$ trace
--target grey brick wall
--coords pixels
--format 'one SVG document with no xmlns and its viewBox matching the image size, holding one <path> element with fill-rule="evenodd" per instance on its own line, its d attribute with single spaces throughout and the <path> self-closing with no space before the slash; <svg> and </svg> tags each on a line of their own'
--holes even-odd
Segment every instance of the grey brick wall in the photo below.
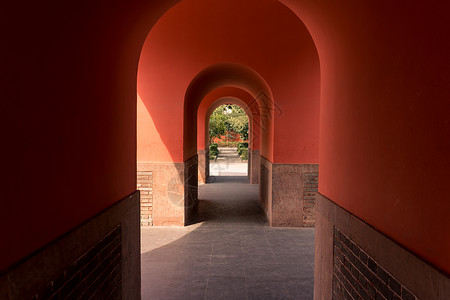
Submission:
<svg viewBox="0 0 450 300">
<path fill-rule="evenodd" d="M 357 245 L 338 229 L 334 226 L 333 243 L 333 278 L 332 283 L 333 299 L 359 299 L 396 300 L 400 299 L 411 300 L 418 299 L 412 293 Z"/>
<path fill-rule="evenodd" d="M 305 173 L 304 176 L 303 200 L 303 227 L 315 227 L 315 209 L 316 197 L 318 190 L 318 179 L 319 173 Z"/>
<path fill-rule="evenodd" d="M 89 250 L 76 260 L 72 265 L 68 267 L 57 277 L 50 281 L 44 289 L 35 295 L 32 299 L 122 299 L 122 262 L 121 239 L 121 227 L 118 226 L 97 243 Z"/>
<path fill-rule="evenodd" d="M 266 212 L 267 213 L 269 209 L 268 204 L 268 200 L 269 194 L 268 196 L 269 190 L 268 192 L 269 178 L 269 171 L 263 163 L 261 163 L 260 166 L 260 183 L 259 187 L 260 191 L 260 198 L 261 204 Z"/>
</svg>

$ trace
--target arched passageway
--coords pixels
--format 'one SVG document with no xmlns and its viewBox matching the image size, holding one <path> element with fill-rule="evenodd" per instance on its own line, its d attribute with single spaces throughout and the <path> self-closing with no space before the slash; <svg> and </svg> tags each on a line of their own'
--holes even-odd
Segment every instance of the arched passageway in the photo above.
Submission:
<svg viewBox="0 0 450 300">
<path fill-rule="evenodd" d="M 215 108 L 222 104 L 228 103 L 241 105 L 244 109 L 249 117 L 250 130 L 249 139 L 250 141 L 249 148 L 248 173 L 251 184 L 259 184 L 259 173 L 260 141 L 261 130 L 260 119 L 260 108 L 257 102 L 251 94 L 242 89 L 234 87 L 221 87 L 209 93 L 199 105 L 197 119 L 197 128 L 198 130 L 197 143 L 199 162 L 199 182 L 205 182 L 209 175 L 208 172 L 208 162 L 203 158 L 208 156 L 208 126 L 209 116 Z"/>
<path fill-rule="evenodd" d="M 314 224 L 313 210 L 318 168 L 319 66 L 317 52 L 311 37 L 303 24 L 289 9 L 278 3 L 268 3 L 262 6 L 248 3 L 239 8 L 241 12 L 237 23 L 225 23 L 232 28 L 253 27 L 251 39 L 243 43 L 244 32 L 237 30 L 228 41 L 212 38 L 220 36 L 225 24 L 217 25 L 217 33 L 209 26 L 199 28 L 207 9 L 194 1 L 179 4 L 168 12 L 149 34 L 142 51 L 138 77 L 138 94 L 149 114 L 143 117 L 152 118 L 151 123 L 138 117 L 138 168 L 143 172 L 151 172 L 153 162 L 158 162 L 158 172 L 164 163 L 171 178 L 177 176 L 178 189 L 185 195 L 185 211 L 179 206 L 173 208 L 173 201 L 164 196 L 165 190 L 154 191 L 154 197 L 161 205 L 153 203 L 153 216 L 146 216 L 154 225 L 169 224 L 184 224 L 190 208 L 197 203 L 195 199 L 188 199 L 189 195 L 195 195 L 194 191 L 187 190 L 194 185 L 198 172 L 196 137 L 197 116 L 202 101 L 209 94 L 221 89 L 238 88 L 249 94 L 248 102 L 257 104 L 260 123 L 259 150 L 256 142 L 251 156 L 252 182 L 259 182 L 259 168 L 264 170 L 263 184 L 261 184 L 260 199 L 272 226 L 310 226 Z M 160 114 L 172 113 L 181 106 L 163 106 L 167 97 L 179 102 L 184 95 L 182 124 L 168 124 L 168 118 L 158 121 Z M 207 13 L 222 18 L 227 14 L 236 15 L 231 3 L 223 4 L 221 8 L 209 6 Z M 255 58 L 249 51 L 263 39 L 267 42 L 259 51 L 262 58 L 266 54 L 274 59 L 270 61 Z M 170 76 L 171 67 L 178 72 L 179 86 L 172 84 L 169 90 L 165 76 Z M 204 40 L 214 54 L 210 57 L 200 55 L 202 44 L 192 42 Z M 193 64 L 180 73 L 177 63 L 181 57 Z M 267 22 L 275 11 L 285 22 Z M 178 38 L 175 33 L 178 29 L 184 31 L 191 42 Z M 161 48 L 171 48 L 172 52 L 161 59 L 158 55 Z M 147 138 L 141 135 L 139 128 L 152 128 L 153 132 L 146 131 Z M 143 144 L 156 143 L 161 146 L 151 148 L 139 147 Z M 295 135 L 301 134 L 301 138 L 290 138 L 292 128 L 296 128 Z M 278 34 L 264 35 L 262 26 Z M 308 183 L 312 190 L 307 196 L 305 189 Z M 185 19 L 187 10 L 194 21 Z M 255 23 L 248 27 L 248 19 L 254 19 Z M 168 154 L 161 158 L 160 151 Z M 184 150 L 180 151 L 180 139 Z M 180 17 L 186 24 L 179 23 Z M 157 186 L 165 186 L 163 181 Z M 165 178 L 161 173 L 158 178 Z M 306 177 L 312 179 L 307 183 Z M 249 52 L 243 51 L 247 47 Z M 202 157 L 200 163 L 204 164 Z"/>
<path fill-rule="evenodd" d="M 199 203 L 196 214 L 196 224 L 183 227 L 154 227 L 142 230 L 142 295 L 143 299 L 283 299 L 313 299 L 314 228 L 275 228 L 269 226 L 264 212 L 258 203 L 258 192 L 257 185 L 252 185 L 242 181 L 242 177 L 220 177 L 216 182 L 199 186 Z M 161 265 L 168 266 L 161 272 L 156 271 L 161 269 Z"/>
<path fill-rule="evenodd" d="M 320 162 L 319 212 L 317 222 L 316 299 L 330 299 L 337 282 L 332 271 L 341 261 L 332 254 L 346 244 L 368 256 L 372 266 L 395 279 L 396 292 L 388 286 L 385 290 L 407 297 L 411 293 L 422 299 L 437 299 L 448 294 L 450 265 L 449 218 L 449 124 L 448 120 L 449 78 L 448 2 L 411 0 L 406 6 L 401 2 L 344 0 L 340 2 L 303 0 L 213 1 L 191 0 L 120 0 L 105 4 L 99 1 L 68 3 L 6 2 L 2 8 L 3 32 L 4 83 L 2 107 L 5 114 L 1 120 L 5 143 L 2 169 L 6 177 L 1 204 L 0 233 L 5 241 L 0 248 L 0 295 L 5 298 L 31 298 L 47 288 L 77 261 L 113 232 L 122 244 L 116 248 L 123 259 L 118 264 L 124 272 L 117 275 L 125 298 L 139 299 L 139 201 L 136 189 L 136 162 L 156 164 L 145 176 L 154 176 L 154 186 L 148 188 L 148 209 L 152 208 L 150 191 L 166 190 L 168 182 L 158 172 L 158 168 L 172 168 L 177 177 L 184 169 L 183 137 L 178 134 L 183 126 L 184 98 L 188 85 L 201 70 L 221 62 L 237 63 L 252 68 L 266 80 L 283 112 L 304 111 L 302 115 L 285 113 L 278 122 L 275 114 L 273 154 L 263 158 L 274 164 L 308 164 Z M 140 98 L 139 122 L 145 123 L 149 131 L 136 133 L 136 81 Z M 312 130 L 293 132 L 277 125 L 285 123 Z M 320 140 L 316 125 L 320 93 Z M 197 151 L 191 148 L 185 159 L 190 159 Z M 136 79 L 139 57 L 146 68 L 140 68 Z M 136 155 L 136 139 L 141 148 Z M 178 193 L 176 180 L 171 186 Z M 168 217 L 165 222 L 178 222 Z"/>
</svg>

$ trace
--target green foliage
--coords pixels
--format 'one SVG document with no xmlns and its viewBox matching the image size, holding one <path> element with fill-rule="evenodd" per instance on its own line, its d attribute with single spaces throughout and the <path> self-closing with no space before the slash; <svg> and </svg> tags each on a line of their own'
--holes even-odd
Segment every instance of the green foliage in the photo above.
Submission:
<svg viewBox="0 0 450 300">
<path fill-rule="evenodd" d="M 236 105 L 231 105 L 231 112 L 228 114 L 229 118 L 228 122 L 229 122 L 231 130 L 239 134 L 244 140 L 248 140 L 248 133 L 249 123 L 247 115 L 244 110 L 240 107 Z"/>
<path fill-rule="evenodd" d="M 210 144 L 214 138 L 219 138 L 223 135 L 227 134 L 227 140 L 232 139 L 237 132 L 244 140 L 248 140 L 248 135 L 249 125 L 248 118 L 244 110 L 240 107 L 236 105 L 221 105 L 213 111 L 210 117 L 209 124 L 209 134 Z"/>
<path fill-rule="evenodd" d="M 242 159 L 248 159 L 248 143 L 246 142 L 242 143 L 238 143 L 237 146 L 237 151 L 239 156 L 241 156 Z M 243 154 L 246 158 L 242 158 Z M 244 154 L 245 153 L 247 154 Z"/>
<path fill-rule="evenodd" d="M 214 159 L 218 156 L 219 152 L 218 148 L 218 144 L 213 143 L 215 144 L 210 144 L 209 149 L 209 157 L 210 159 Z"/>
<path fill-rule="evenodd" d="M 210 143 L 212 143 L 212 139 L 216 137 L 219 138 L 223 135 L 224 135 L 227 130 L 227 116 L 223 114 L 223 110 L 219 109 L 223 106 L 220 106 L 220 107 L 213 111 L 213 112 L 210 117 L 209 122 L 209 137 Z"/>
<path fill-rule="evenodd" d="M 246 160 L 248 160 L 248 148 L 241 148 L 241 152 L 240 155 L 241 159 Z"/>
</svg>

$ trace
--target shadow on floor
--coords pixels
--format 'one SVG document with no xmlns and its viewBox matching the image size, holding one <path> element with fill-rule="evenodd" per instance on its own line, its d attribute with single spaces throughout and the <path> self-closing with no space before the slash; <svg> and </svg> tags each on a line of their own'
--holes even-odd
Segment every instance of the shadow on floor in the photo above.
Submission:
<svg viewBox="0 0 450 300">
<path fill-rule="evenodd" d="M 243 178 L 219 178 L 219 182 L 199 186 L 199 201 L 196 224 L 184 227 L 154 227 L 141 230 L 141 246 L 142 299 L 309 299 L 313 299 L 314 229 L 308 228 L 269 228 L 264 212 L 258 203 L 258 185 L 246 184 Z"/>
<path fill-rule="evenodd" d="M 264 211 L 261 207 L 258 201 L 258 185 L 250 184 L 247 176 L 211 176 L 208 183 L 199 187 L 198 192 L 198 203 L 190 217 L 190 224 L 208 221 L 208 224 L 217 222 L 249 225 L 254 223 L 267 225 L 267 219 Z"/>
<path fill-rule="evenodd" d="M 309 299 L 313 299 L 314 230 L 306 228 L 292 229 L 278 229 L 261 226 L 257 227 L 237 226 L 207 226 L 201 225 L 197 227 L 160 228 L 150 228 L 142 231 L 142 250 L 141 261 L 142 283 L 142 299 L 184 299 Z"/>
</svg>

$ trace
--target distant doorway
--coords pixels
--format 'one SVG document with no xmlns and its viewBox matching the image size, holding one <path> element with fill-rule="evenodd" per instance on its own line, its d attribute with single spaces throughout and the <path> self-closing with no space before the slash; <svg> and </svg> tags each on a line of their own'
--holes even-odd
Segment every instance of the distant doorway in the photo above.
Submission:
<svg viewBox="0 0 450 300">
<path fill-rule="evenodd" d="M 236 104 L 225 104 L 218 107 L 212 112 L 209 118 L 209 128 L 208 132 L 209 136 L 209 176 L 213 179 L 220 176 L 233 177 L 237 176 L 248 177 L 249 140 L 249 119 L 245 110 Z"/>
</svg>

